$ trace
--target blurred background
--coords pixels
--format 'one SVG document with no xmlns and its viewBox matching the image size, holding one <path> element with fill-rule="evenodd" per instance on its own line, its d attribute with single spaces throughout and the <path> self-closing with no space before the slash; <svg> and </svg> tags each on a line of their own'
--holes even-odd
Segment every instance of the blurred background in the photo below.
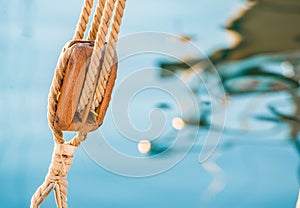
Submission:
<svg viewBox="0 0 300 208">
<path fill-rule="evenodd" d="M 300 68 L 300 4 L 298 0 L 229 0 L 225 1 L 209 0 L 189 0 L 185 1 L 157 0 L 148 1 L 128 0 L 121 30 L 120 38 L 147 31 L 152 31 L 176 34 L 178 38 L 171 40 L 181 45 L 193 43 L 204 52 L 199 57 L 189 56 L 183 51 L 180 61 L 161 55 L 148 54 L 120 62 L 116 87 L 122 86 L 122 81 L 130 74 L 146 68 L 152 69 L 138 75 L 141 81 L 150 79 L 158 85 L 167 84 L 183 95 L 192 96 L 197 99 L 200 115 L 187 110 L 181 111 L 173 99 L 156 89 L 150 89 L 137 95 L 131 104 L 129 111 L 133 125 L 145 131 L 149 126 L 148 113 L 154 109 L 164 112 L 166 120 L 166 130 L 157 138 L 141 138 L 142 142 L 129 141 L 114 128 L 111 110 L 100 130 L 110 144 L 116 149 L 134 157 L 142 157 L 150 159 L 157 154 L 156 160 L 167 160 L 168 155 L 158 156 L 168 148 L 170 154 L 181 154 L 182 148 L 170 144 L 179 131 L 183 133 L 177 138 L 193 144 L 191 150 L 177 165 L 165 172 L 152 176 L 141 178 L 126 177 L 111 172 L 95 163 L 82 146 L 78 149 L 68 177 L 69 184 L 68 201 L 70 207 L 254 207 L 295 207 L 298 194 L 300 174 L 299 165 L 300 144 L 298 133 L 300 129 L 300 105 L 299 90 Z M 72 38 L 82 5 L 82 0 L 49 1 L 25 0 L 1 1 L 0 14 L 0 58 L 2 65 L 0 80 L 0 182 L 0 207 L 29 207 L 30 199 L 35 190 L 43 181 L 50 163 L 53 146 L 52 135 L 47 123 L 47 97 L 58 56 L 64 44 Z M 220 142 L 214 153 L 203 163 L 199 163 L 199 156 L 208 130 L 223 133 Z M 220 123 L 212 119 L 212 101 L 226 108 L 227 115 L 223 132 Z M 41 207 L 55 207 L 54 197 L 50 195 Z M 195 70 L 204 77 L 204 84 L 193 77 L 191 71 Z M 189 140 L 189 134 L 195 130 L 199 131 L 195 141 Z M 183 80 L 189 91 L 183 90 L 177 79 Z M 206 87 L 216 90 L 209 97 Z M 153 117 L 152 122 L 159 118 Z"/>
</svg>

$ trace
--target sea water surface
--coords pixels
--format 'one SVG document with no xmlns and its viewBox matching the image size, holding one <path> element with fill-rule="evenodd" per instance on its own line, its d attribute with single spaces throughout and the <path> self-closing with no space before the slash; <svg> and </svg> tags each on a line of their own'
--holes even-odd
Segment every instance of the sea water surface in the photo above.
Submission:
<svg viewBox="0 0 300 208">
<path fill-rule="evenodd" d="M 185 157 L 165 172 L 145 177 L 128 177 L 101 166 L 92 158 L 87 146 L 78 148 L 68 178 L 68 207 L 233 207 L 295 207 L 299 186 L 299 153 L 296 145 L 299 120 L 296 114 L 298 91 L 293 88 L 279 91 L 229 94 L 226 106 L 227 114 L 224 131 L 217 149 L 204 163 L 199 163 L 199 156 L 210 126 L 212 131 L 222 131 L 218 123 L 201 126 L 196 125 L 193 111 L 186 114 L 187 123 L 180 138 L 186 140 L 181 147 L 176 146 L 172 149 L 170 156 L 180 154 L 191 144 L 191 148 Z M 29 207 L 31 196 L 44 179 L 50 163 L 53 146 L 52 135 L 47 123 L 47 98 L 58 56 L 64 44 L 72 38 L 81 8 L 82 0 L 51 1 L 22 0 L 1 1 L 0 14 L 0 60 L 1 64 L 0 87 L 0 207 Z M 229 0 L 225 2 L 214 0 L 197 0 L 180 1 L 162 0 L 143 1 L 131 0 L 127 3 L 119 40 L 148 31 L 192 37 L 193 43 L 208 55 L 217 49 L 229 47 L 234 43 L 234 38 L 224 30 L 224 26 L 246 2 L 237 0 Z M 149 113 L 156 109 L 163 110 L 165 117 L 165 128 L 157 142 L 156 151 L 162 152 L 169 147 L 178 131 L 172 127 L 172 119 L 183 115 L 175 100 L 164 91 L 154 88 L 142 91 L 135 95 L 128 109 L 131 121 L 137 129 L 147 130 L 152 122 L 160 122 L 159 117 L 150 117 Z M 133 84 L 150 82 L 156 86 L 168 86 L 175 89 L 178 94 L 189 97 L 190 93 L 183 89 L 176 78 L 182 76 L 182 72 L 178 72 L 172 77 L 166 78 L 161 76 L 160 61 L 175 61 L 160 54 L 144 54 L 120 61 L 116 87 L 122 86 L 122 82 L 130 75 L 141 72 Z M 149 157 L 139 153 L 136 142 L 126 139 L 115 127 L 111 106 L 100 130 L 109 144 L 118 151 L 133 157 Z M 230 80 L 226 83 L 232 88 L 240 90 L 248 80 L 250 85 L 255 77 L 244 79 Z M 249 65 L 249 60 L 238 65 L 219 64 L 216 69 L 230 70 L 235 67 L 239 70 Z M 211 100 L 201 95 L 199 100 L 200 114 L 205 111 Z M 276 71 L 280 66 L 286 69 L 286 65 L 268 60 L 264 67 Z M 55 207 L 55 201 L 52 193 L 43 203 L 42 207 Z M 215 89 L 221 87 L 214 80 L 214 75 L 209 75 L 212 81 L 207 86 Z M 204 87 L 192 82 L 186 85 L 196 90 Z M 121 167 L 123 162 L 107 158 L 109 162 Z M 123 106 L 115 102 L 113 97 L 112 104 L 116 111 Z M 198 132 L 194 140 L 188 137 L 196 128 Z M 97 136 L 97 132 L 87 138 L 87 145 Z M 167 155 L 152 160 L 168 161 Z M 189 110 L 189 99 L 182 103 Z M 283 117 L 278 112 L 295 117 Z M 256 60 L 250 60 L 250 64 L 256 65 Z M 71 139 L 72 132 L 66 136 Z M 299 55 L 294 59 L 299 61 Z M 140 166 L 141 170 L 147 167 Z"/>
</svg>

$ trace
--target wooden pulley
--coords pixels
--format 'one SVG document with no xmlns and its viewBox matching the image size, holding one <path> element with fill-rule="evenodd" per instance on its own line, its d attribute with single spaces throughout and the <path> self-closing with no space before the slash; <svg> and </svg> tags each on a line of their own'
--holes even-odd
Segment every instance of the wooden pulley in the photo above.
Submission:
<svg viewBox="0 0 300 208">
<path fill-rule="evenodd" d="M 108 80 L 105 90 L 105 93 L 101 103 L 95 110 L 91 110 L 91 104 L 94 100 L 92 95 L 86 107 L 83 111 L 78 109 L 78 106 L 82 92 L 83 86 L 86 79 L 86 75 L 89 67 L 90 61 L 94 46 L 94 41 L 74 40 L 69 43 L 65 48 L 61 56 L 68 56 L 68 62 L 67 62 L 61 89 L 57 98 L 57 108 L 55 114 L 55 119 L 54 126 L 57 130 L 66 131 L 92 131 L 97 129 L 102 123 L 111 98 L 112 90 L 115 82 L 117 70 L 117 55 L 115 55 Z M 98 71 L 98 75 L 99 75 L 103 61 L 105 50 L 103 50 L 100 62 L 100 68 Z M 94 87 L 95 89 L 98 83 L 94 83 Z"/>
</svg>

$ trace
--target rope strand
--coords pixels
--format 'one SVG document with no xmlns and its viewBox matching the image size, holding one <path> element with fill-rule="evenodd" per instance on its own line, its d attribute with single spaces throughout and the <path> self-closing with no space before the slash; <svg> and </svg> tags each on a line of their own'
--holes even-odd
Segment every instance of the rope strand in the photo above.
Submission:
<svg viewBox="0 0 300 208">
<path fill-rule="evenodd" d="M 58 208 L 67 208 L 67 188 L 68 184 L 66 178 L 68 172 L 72 163 L 73 159 L 73 155 L 76 148 L 75 146 L 68 144 L 70 143 L 58 144 L 56 143 L 54 148 L 54 152 L 53 152 L 51 165 L 49 167 L 48 173 L 43 184 L 39 187 L 32 197 L 31 202 L 31 208 L 38 208 L 48 195 L 54 188 L 56 203 Z"/>
<path fill-rule="evenodd" d="M 76 149 L 86 138 L 88 132 L 79 132 L 73 139 L 68 142 L 64 141 L 63 132 L 55 128 L 54 124 L 56 120 L 56 114 L 57 106 L 64 77 L 66 68 L 71 55 L 71 51 L 66 49 L 71 45 L 67 44 L 62 51 L 58 61 L 48 97 L 48 122 L 53 134 L 55 145 L 51 163 L 49 167 L 47 176 L 42 184 L 33 195 L 31 199 L 31 208 L 38 208 L 53 189 L 54 192 L 57 208 L 67 208 L 67 188 L 68 184 L 66 178 L 71 165 L 73 161 L 73 156 Z M 105 45 L 106 38 L 112 17 L 116 0 L 99 0 L 97 6 L 88 36 L 88 40 L 95 40 L 92 56 L 82 91 L 82 94 L 77 109 L 84 110 L 87 103 L 91 104 L 94 94 L 97 90 L 96 100 L 98 104 L 92 104 L 98 107 L 102 99 L 106 86 L 110 71 L 110 67 L 115 56 L 115 44 L 117 40 L 126 0 L 118 0 L 114 17 L 109 37 L 109 43 L 105 55 L 101 72 L 99 74 L 100 62 Z M 81 13 L 73 39 L 76 40 L 83 39 L 85 32 L 93 6 L 94 0 L 85 0 L 82 9 Z M 94 87 L 97 83 L 98 80 L 98 88 Z M 98 93 L 99 89 L 102 93 Z M 102 19 L 99 21 L 99 16 Z"/>
<path fill-rule="evenodd" d="M 83 87 L 82 92 L 79 103 L 77 109 L 81 113 L 85 108 L 88 103 L 89 99 L 93 96 L 93 92 L 96 84 L 95 81 L 97 79 L 97 75 L 99 70 L 100 61 L 102 57 L 102 51 L 103 51 L 110 22 L 114 8 L 114 3 L 115 5 L 116 0 L 107 0 L 105 4 L 104 12 L 103 15 L 101 19 L 101 23 L 99 28 L 97 34 L 93 51 L 91 58 L 91 60 L 86 77 Z"/>
<path fill-rule="evenodd" d="M 54 124 L 56 118 L 55 114 L 57 106 L 57 102 L 62 83 L 66 67 L 69 60 L 71 54 L 69 53 L 65 54 L 66 49 L 68 44 L 66 44 L 61 53 L 56 68 L 54 77 L 51 85 L 49 94 L 48 99 L 48 116 L 47 114 L 48 119 L 48 123 L 52 131 L 54 140 L 57 143 L 64 143 L 63 135 L 62 131 L 55 129 Z"/>
<path fill-rule="evenodd" d="M 84 34 L 86 30 L 87 25 L 89 21 L 89 18 L 91 13 L 92 7 L 93 9 L 94 0 L 85 0 L 83 5 L 79 20 L 78 19 L 77 27 L 75 31 L 75 33 L 73 39 L 76 40 L 82 39 L 84 38 Z"/>
<path fill-rule="evenodd" d="M 111 71 L 111 67 L 113 63 L 113 60 L 115 56 L 115 49 L 116 43 L 120 29 L 120 26 L 122 22 L 122 19 L 124 12 L 126 0 L 118 0 L 114 17 L 108 43 L 104 59 L 98 82 L 98 85 L 95 93 L 94 100 L 92 108 L 92 110 L 95 110 L 101 103 L 102 99 L 103 99 L 108 79 Z"/>
<path fill-rule="evenodd" d="M 99 27 L 101 19 L 101 18 L 103 14 L 104 9 L 106 0 L 99 0 L 97 6 L 93 19 L 90 30 L 89 31 L 87 40 L 95 40 Z"/>
</svg>

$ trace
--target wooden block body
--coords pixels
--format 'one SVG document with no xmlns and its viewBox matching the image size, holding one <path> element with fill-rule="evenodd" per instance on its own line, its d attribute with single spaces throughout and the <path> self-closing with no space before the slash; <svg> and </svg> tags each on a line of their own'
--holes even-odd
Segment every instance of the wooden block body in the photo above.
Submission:
<svg viewBox="0 0 300 208">
<path fill-rule="evenodd" d="M 83 129 L 87 130 L 92 131 L 96 129 L 102 124 L 106 111 L 108 107 L 111 96 L 112 91 L 116 77 L 117 67 L 117 57 L 115 57 L 114 64 L 111 69 L 111 73 L 109 77 L 104 97 L 99 107 L 95 110 L 97 115 L 91 112 L 90 113 L 90 109 L 85 109 L 85 111 L 88 115 L 86 121 L 82 121 L 83 115 L 81 112 L 77 112 L 77 109 L 85 79 L 88 67 L 90 63 L 90 58 L 93 51 L 93 41 L 74 41 L 69 44 L 68 52 L 71 54 L 66 68 L 64 77 L 58 100 L 56 114 L 56 120 L 54 124 L 55 128 L 59 130 L 66 131 L 79 131 Z M 100 65 L 101 67 L 103 60 L 103 56 L 101 61 Z"/>
</svg>

